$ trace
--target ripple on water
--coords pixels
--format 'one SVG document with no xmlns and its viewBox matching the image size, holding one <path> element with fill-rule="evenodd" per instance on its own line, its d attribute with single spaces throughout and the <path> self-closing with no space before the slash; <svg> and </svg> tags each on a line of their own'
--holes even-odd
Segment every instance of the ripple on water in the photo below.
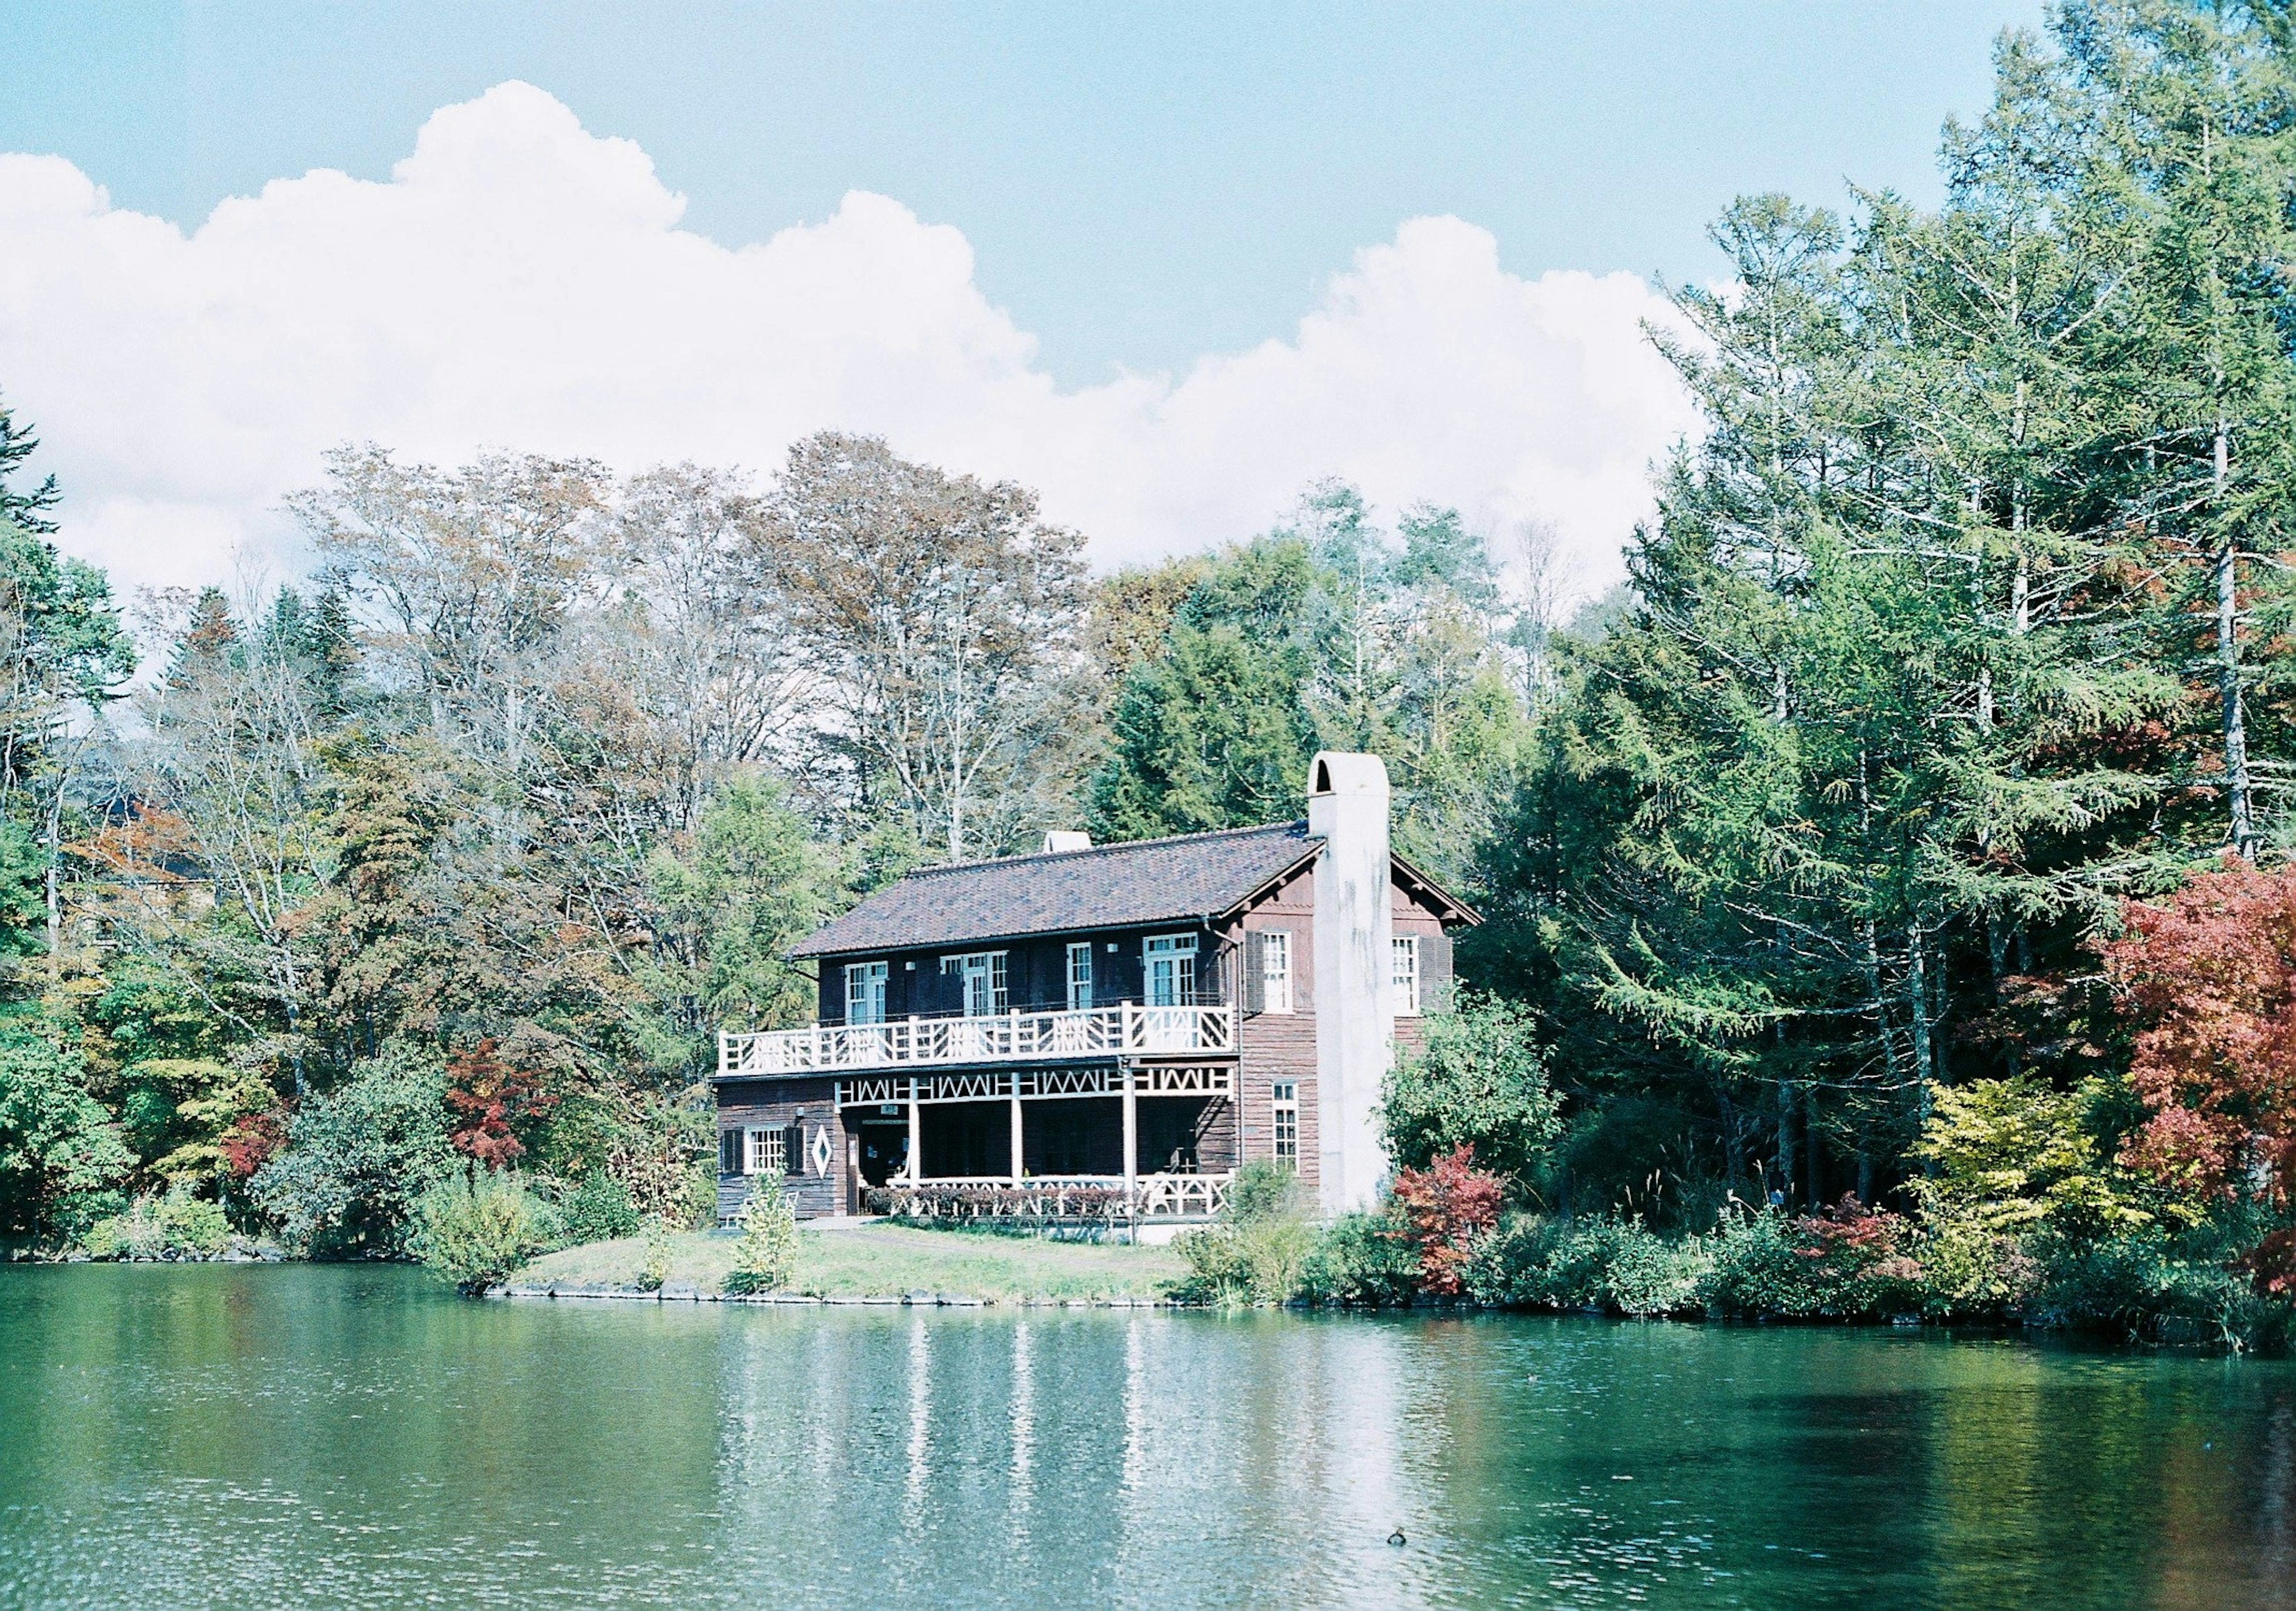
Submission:
<svg viewBox="0 0 2296 1611">
<path fill-rule="evenodd" d="M 406 1270 L 0 1270 L 0 1604 L 50 1606 L 759 1605 L 997 1607 L 1733 1606 L 2149 1607 L 2284 1605 L 2296 1577 L 2296 1385 L 2285 1365 L 2085 1354 L 1862 1333 L 1611 1324 L 1585 1320 L 1244 1316 L 460 1303 Z"/>
</svg>

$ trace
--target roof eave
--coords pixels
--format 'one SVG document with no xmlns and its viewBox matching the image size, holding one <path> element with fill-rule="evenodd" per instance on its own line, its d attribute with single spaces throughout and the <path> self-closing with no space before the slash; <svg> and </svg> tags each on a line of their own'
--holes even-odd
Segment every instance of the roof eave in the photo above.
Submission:
<svg viewBox="0 0 2296 1611">
<path fill-rule="evenodd" d="M 1407 881 L 1441 905 L 1437 913 L 1439 920 L 1448 922 L 1456 921 L 1468 927 L 1479 926 L 1485 920 L 1475 911 L 1453 896 L 1437 881 L 1400 854 L 1391 852 L 1391 860 L 1405 874 Z"/>
<path fill-rule="evenodd" d="M 801 947 L 784 953 L 785 961 L 833 960 L 840 957 L 1007 943 L 1060 935 L 1115 933 L 1175 923 L 1202 924 L 1209 920 L 1206 913 L 1192 911 L 1131 920 L 1118 923 L 1065 926 L 1047 928 L 968 935 L 935 940 L 891 942 L 811 949 Z"/>
</svg>

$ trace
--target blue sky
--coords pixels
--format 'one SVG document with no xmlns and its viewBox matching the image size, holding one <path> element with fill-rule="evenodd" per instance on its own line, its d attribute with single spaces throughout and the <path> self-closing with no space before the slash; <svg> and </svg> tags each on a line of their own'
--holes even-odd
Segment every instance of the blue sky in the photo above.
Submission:
<svg viewBox="0 0 2296 1611">
<path fill-rule="evenodd" d="M 381 180 L 432 110 L 518 78 L 562 100 L 592 133 L 634 139 L 689 204 L 684 225 L 731 247 L 832 216 L 847 190 L 877 191 L 965 233 L 981 293 L 1038 340 L 1038 364 L 1063 387 L 1104 381 L 1119 368 L 1168 372 L 1287 332 L 1352 255 L 1416 215 L 1454 214 L 1492 233 L 1505 270 L 1526 277 L 1560 267 L 1701 277 L 1715 272 L 1702 226 L 1732 194 L 1769 188 L 1837 200 L 1845 177 L 1931 197 L 1939 119 L 1983 106 L 1993 34 L 2038 20 L 2039 5 L 2010 0 L 1603 4 L 102 4 L 0 0 L 0 151 L 61 154 L 110 192 L 114 204 L 195 227 L 220 199 L 323 166 Z"/>
</svg>

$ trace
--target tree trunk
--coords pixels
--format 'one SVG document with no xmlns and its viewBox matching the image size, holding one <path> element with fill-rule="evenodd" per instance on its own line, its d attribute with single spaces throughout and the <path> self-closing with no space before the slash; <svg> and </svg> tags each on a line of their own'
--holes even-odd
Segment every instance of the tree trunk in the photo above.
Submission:
<svg viewBox="0 0 2296 1611">
<path fill-rule="evenodd" d="M 1786 1203 L 1791 1206 L 1793 1195 L 1793 1139 L 1792 1133 L 1793 1093 L 1790 1083 L 1781 1080 L 1777 1085 L 1777 1164 L 1780 1190 Z"/>
<path fill-rule="evenodd" d="M 1908 929 L 1908 969 L 1907 994 L 1911 1010 L 1916 1117 L 1917 1127 L 1925 1127 L 1931 1110 L 1931 1087 L 1934 1078 L 1925 950 L 1918 921 Z"/>
<path fill-rule="evenodd" d="M 2215 564 L 2218 676 L 2232 849 L 2244 859 L 2253 859 L 2255 846 L 2237 637 L 2237 553 L 2235 538 L 2228 530 L 2218 544 Z M 2221 518 L 2223 496 L 2228 475 L 2228 429 L 2219 419 L 2214 442 L 2215 511 Z"/>
<path fill-rule="evenodd" d="M 1816 1089 L 1814 1084 L 1805 1090 L 1805 1145 L 1807 1162 L 1804 1187 L 1807 1203 L 1814 1209 L 1823 1206 L 1823 1190 L 1821 1182 L 1821 1133 L 1817 1119 L 1817 1102 Z"/>
</svg>

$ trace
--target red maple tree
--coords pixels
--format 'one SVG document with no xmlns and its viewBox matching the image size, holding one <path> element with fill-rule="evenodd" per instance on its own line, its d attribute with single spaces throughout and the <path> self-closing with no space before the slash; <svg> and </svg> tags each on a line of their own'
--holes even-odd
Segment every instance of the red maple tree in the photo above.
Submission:
<svg viewBox="0 0 2296 1611">
<path fill-rule="evenodd" d="M 470 1049 L 448 1057 L 446 1102 L 457 1116 L 450 1127 L 450 1144 L 490 1169 L 502 1168 L 524 1154 L 526 1148 L 519 1131 L 529 1129 L 558 1100 L 544 1090 L 540 1073 L 507 1064 L 499 1055 L 499 1042 L 488 1036 Z"/>
<path fill-rule="evenodd" d="M 217 1141 L 226 1166 L 234 1176 L 243 1179 L 251 1175 L 285 1144 L 287 1128 L 283 1116 L 275 1110 L 242 1115 L 222 1134 Z"/>
<path fill-rule="evenodd" d="M 2124 903 L 2125 935 L 2104 950 L 2121 1006 L 2139 1026 L 2129 1077 L 2149 1116 L 2124 1149 L 2124 1163 L 2148 1170 L 2164 1184 L 2194 1195 L 2229 1198 L 2245 1195 L 2284 1212 L 2296 1178 L 2296 866 L 2267 872 L 2227 855 L 2221 871 L 2197 875 L 2164 904 Z M 2268 1292 L 2296 1292 L 2296 1231 L 2281 1228 L 2246 1255 L 2244 1264 Z"/>
<path fill-rule="evenodd" d="M 1398 1169 L 1390 1190 L 1390 1202 L 1405 1217 L 1405 1234 L 1419 1255 L 1422 1289 L 1439 1296 L 1456 1296 L 1461 1289 L 1461 1271 L 1469 1257 L 1474 1238 L 1496 1224 L 1504 1195 L 1504 1182 L 1498 1175 L 1475 1167 L 1472 1144 L 1462 1144 L 1451 1153 L 1436 1155 L 1426 1170 Z"/>
</svg>

